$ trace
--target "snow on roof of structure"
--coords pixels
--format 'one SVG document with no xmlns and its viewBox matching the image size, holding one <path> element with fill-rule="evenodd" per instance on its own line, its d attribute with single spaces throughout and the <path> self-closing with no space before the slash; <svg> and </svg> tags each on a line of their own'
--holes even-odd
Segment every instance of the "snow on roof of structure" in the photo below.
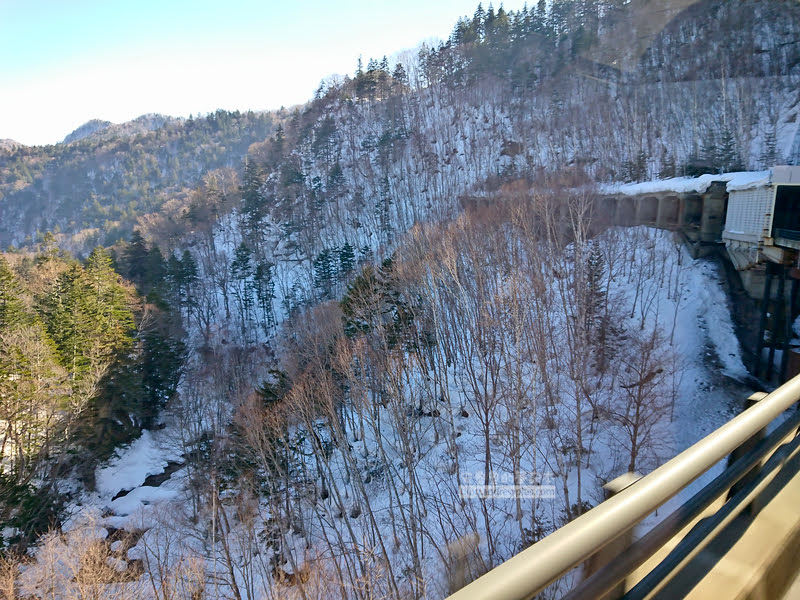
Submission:
<svg viewBox="0 0 800 600">
<path fill-rule="evenodd" d="M 771 177 L 771 170 L 765 171 L 731 173 L 735 176 L 729 180 L 726 187 L 728 192 L 754 188 L 769 185 Z"/>
<path fill-rule="evenodd" d="M 696 177 L 681 177 L 637 183 L 621 184 L 607 184 L 600 186 L 600 191 L 605 194 L 641 195 L 642 194 L 664 192 L 686 193 L 693 192 L 701 193 L 705 192 L 711 183 L 717 181 L 726 181 L 728 191 L 747 189 L 769 183 L 771 171 L 767 171 L 743 172 L 734 172 L 719 174 L 707 174 Z"/>
</svg>

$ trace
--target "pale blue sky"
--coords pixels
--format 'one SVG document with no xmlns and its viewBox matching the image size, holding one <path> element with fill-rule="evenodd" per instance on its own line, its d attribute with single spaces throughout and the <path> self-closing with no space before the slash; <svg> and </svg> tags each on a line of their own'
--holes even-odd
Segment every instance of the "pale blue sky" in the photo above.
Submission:
<svg viewBox="0 0 800 600">
<path fill-rule="evenodd" d="M 459 16 L 474 14 L 478 0 L 399 0 L 392 2 L 353 0 L 281 2 L 266 0 L 0 0 L 0 138 L 11 138 L 28 145 L 54 143 L 92 117 L 120 123 L 151 111 L 180 117 L 219 109 L 266 110 L 308 101 L 322 79 L 333 74 L 353 74 L 359 54 L 365 61 L 416 47 L 423 41 L 447 38 Z M 516 5 L 505 3 L 506 10 L 522 8 Z"/>
</svg>

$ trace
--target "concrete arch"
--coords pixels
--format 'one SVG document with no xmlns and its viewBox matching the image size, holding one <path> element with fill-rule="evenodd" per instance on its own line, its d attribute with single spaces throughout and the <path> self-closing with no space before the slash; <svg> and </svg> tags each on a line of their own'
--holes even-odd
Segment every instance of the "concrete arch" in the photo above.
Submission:
<svg viewBox="0 0 800 600">
<path fill-rule="evenodd" d="M 618 207 L 618 199 L 613 197 L 602 197 L 598 199 L 595 210 L 595 220 L 598 225 L 603 228 L 615 225 Z"/>
<path fill-rule="evenodd" d="M 653 196 L 647 196 L 640 199 L 639 205 L 638 220 L 637 218 L 639 224 L 654 226 L 658 223 L 659 201 L 657 197 Z"/>
<path fill-rule="evenodd" d="M 680 223 L 680 198 L 677 196 L 667 196 L 661 200 L 659 217 L 658 222 L 658 226 L 664 228 L 673 229 L 678 227 Z"/>
<path fill-rule="evenodd" d="M 637 213 L 636 208 L 636 204 L 634 198 L 629 196 L 624 196 L 619 199 L 617 210 L 617 214 L 616 223 L 621 226 L 625 227 L 634 226 L 636 222 Z"/>
<path fill-rule="evenodd" d="M 697 194 L 691 194 L 684 197 L 683 226 L 688 229 L 699 230 L 702 224 L 703 204 L 703 200 L 701 196 Z"/>
</svg>

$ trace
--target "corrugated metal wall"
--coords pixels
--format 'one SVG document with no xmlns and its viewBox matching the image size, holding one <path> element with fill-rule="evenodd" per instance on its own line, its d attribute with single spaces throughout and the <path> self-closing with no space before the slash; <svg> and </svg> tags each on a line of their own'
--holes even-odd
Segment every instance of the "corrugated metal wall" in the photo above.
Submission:
<svg viewBox="0 0 800 600">
<path fill-rule="evenodd" d="M 729 196 L 726 221 L 723 239 L 727 239 L 757 243 L 770 235 L 772 225 L 774 196 L 774 187 L 769 186 L 739 191 L 731 191 Z"/>
</svg>

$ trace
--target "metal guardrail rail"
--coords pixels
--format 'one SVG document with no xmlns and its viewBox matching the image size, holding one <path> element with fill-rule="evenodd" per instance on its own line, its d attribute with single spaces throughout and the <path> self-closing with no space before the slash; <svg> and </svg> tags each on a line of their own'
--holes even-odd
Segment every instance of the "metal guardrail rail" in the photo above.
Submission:
<svg viewBox="0 0 800 600">
<path fill-rule="evenodd" d="M 450 600 L 528 600 L 632 528 L 717 463 L 756 435 L 800 399 L 800 376 L 797 376 L 768 395 L 756 404 L 663 465 L 622 491 L 510 559 L 450 596 Z M 798 427 L 798 419 L 792 419 L 756 448 L 745 455 L 695 497 L 701 496 L 700 503 L 712 501 L 711 487 L 724 494 L 724 488 L 743 477 L 764 454 L 775 449 L 787 434 Z M 680 509 L 666 519 L 685 519 L 689 515 L 679 515 Z M 611 577 L 604 584 L 613 585 Z M 719 479 L 729 472 L 726 481 Z M 602 585 L 594 591 L 604 589 Z"/>
<path fill-rule="evenodd" d="M 765 466 L 757 476 L 753 471 L 768 456 L 800 427 L 800 412 L 795 412 L 793 416 L 786 420 L 767 437 L 731 465 L 690 499 L 631 545 L 611 562 L 570 591 L 562 600 L 581 600 L 600 597 L 646 562 L 679 532 L 701 515 L 713 504 L 731 490 L 735 490 L 737 482 L 744 484 L 728 503 L 701 527 L 689 533 L 680 548 L 676 549 L 625 596 L 626 600 L 630 600 L 640 594 L 650 592 L 682 564 L 707 545 L 707 539 L 686 543 L 690 536 L 706 535 L 709 527 L 724 518 L 739 514 L 747 505 L 742 501 L 753 493 L 754 488 L 760 488 L 782 463 L 775 459 L 778 452 L 772 455 L 770 467 Z M 756 475 L 746 482 L 742 480 L 751 474 Z M 800 439 L 796 437 L 793 443 L 797 443 Z"/>
</svg>

